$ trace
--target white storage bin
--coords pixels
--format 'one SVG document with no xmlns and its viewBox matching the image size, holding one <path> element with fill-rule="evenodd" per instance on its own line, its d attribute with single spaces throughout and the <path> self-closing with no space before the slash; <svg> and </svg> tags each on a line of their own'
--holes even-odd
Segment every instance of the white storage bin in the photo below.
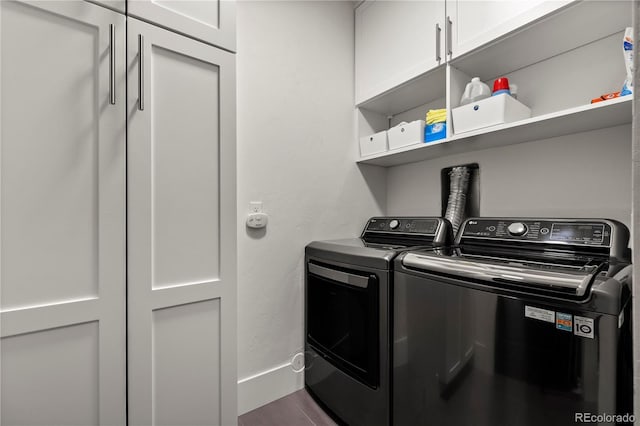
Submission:
<svg viewBox="0 0 640 426">
<path fill-rule="evenodd" d="M 501 94 L 452 109 L 453 127 L 454 133 L 457 134 L 491 126 L 517 121 L 531 117 L 531 110 L 526 106 L 514 98 L 507 94 Z"/>
<path fill-rule="evenodd" d="M 388 150 L 387 135 L 387 131 L 381 131 L 383 132 L 376 133 L 372 135 L 360 138 L 360 153 L 362 157 L 378 153 L 384 152 Z"/>
<path fill-rule="evenodd" d="M 389 149 L 391 150 L 410 145 L 424 142 L 424 132 L 425 120 L 417 120 L 410 123 L 402 123 L 388 130 L 388 139 Z"/>
</svg>

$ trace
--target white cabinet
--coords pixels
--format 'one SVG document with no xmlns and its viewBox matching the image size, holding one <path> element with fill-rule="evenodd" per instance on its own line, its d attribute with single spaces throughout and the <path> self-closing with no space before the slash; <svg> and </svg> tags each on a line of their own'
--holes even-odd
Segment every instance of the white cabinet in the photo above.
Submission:
<svg viewBox="0 0 640 426">
<path fill-rule="evenodd" d="M 87 1 L 106 7 L 114 10 L 124 14 L 126 11 L 126 0 L 87 0 Z"/>
<path fill-rule="evenodd" d="M 1 372 L 0 423 L 4 425 L 121 425 L 126 423 L 125 385 L 125 17 L 115 12 L 86 2 L 28 2 L 2 1 L 0 7 L 1 66 L 0 71 L 1 113 L 0 167 L 1 241 Z"/>
<path fill-rule="evenodd" d="M 568 4 L 574 0 L 554 0 L 550 1 L 538 0 L 486 1 L 468 0 L 447 0 L 447 19 L 446 28 L 448 33 L 447 40 L 447 54 L 452 58 L 458 57 L 474 49 L 513 31 L 550 13 Z M 564 31 L 571 31 L 567 27 Z"/>
<path fill-rule="evenodd" d="M 85 1 L 43 2 L 1 1 L 0 6 L 0 65 L 1 119 L 0 159 L 1 315 L 0 424 L 13 425 L 236 424 L 236 370 L 235 54 L 123 15 Z"/>
<path fill-rule="evenodd" d="M 397 1 L 366 1 L 355 10 L 356 45 L 355 83 L 356 87 L 355 102 L 357 106 L 426 73 L 444 63 L 448 59 L 455 58 L 518 29 L 572 2 L 574 0 L 532 1 L 422 0 L 416 1 L 401 0 Z"/>
<path fill-rule="evenodd" d="M 235 163 L 235 55 L 135 19 L 128 19 L 128 62 L 128 304 L 129 420 L 131 425 L 156 425 L 233 424 L 237 421 L 236 386 L 236 222 Z"/>
<path fill-rule="evenodd" d="M 447 55 L 446 67 L 438 67 L 396 83 L 393 87 L 378 90 L 363 101 L 357 100 L 359 138 L 383 131 L 400 122 L 423 119 L 428 109 L 446 108 L 449 112 L 458 106 L 465 87 L 472 77 L 478 77 L 491 86 L 495 78 L 503 76 L 518 85 L 518 100 L 531 109 L 531 118 L 465 133 L 459 132 L 449 113 L 447 119 L 447 137 L 433 142 L 362 157 L 358 161 L 363 163 L 389 166 L 463 152 L 548 138 L 631 123 L 631 99 L 627 97 L 591 104 L 591 99 L 620 90 L 625 74 L 621 45 L 625 27 L 631 26 L 631 0 L 555 1 L 450 1 L 446 3 L 447 22 L 444 33 L 453 52 Z M 398 24 L 387 32 L 413 33 L 416 29 Z M 396 2 L 386 2 L 392 8 Z"/>
<path fill-rule="evenodd" d="M 445 0 L 419 1 L 368 1 L 356 8 L 356 41 L 355 66 L 356 104 L 359 104 L 402 83 L 433 69 L 445 61 L 444 42 Z"/>
<path fill-rule="evenodd" d="M 169 29 L 230 51 L 236 51 L 235 18 L 235 0 L 127 0 L 127 14 Z"/>
</svg>

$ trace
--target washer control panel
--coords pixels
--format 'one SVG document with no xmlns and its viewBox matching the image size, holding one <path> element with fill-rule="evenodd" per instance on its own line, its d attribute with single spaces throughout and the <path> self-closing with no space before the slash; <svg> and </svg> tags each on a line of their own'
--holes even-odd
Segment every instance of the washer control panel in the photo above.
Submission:
<svg viewBox="0 0 640 426">
<path fill-rule="evenodd" d="M 512 240 L 550 243 L 604 246 L 610 247 L 611 242 L 611 224 L 604 222 L 585 220 L 547 220 L 525 219 L 478 219 L 468 219 L 464 224 L 459 239 L 469 238 L 474 239 L 503 240 Z"/>
<path fill-rule="evenodd" d="M 377 218 L 371 218 L 365 228 L 365 232 L 387 232 L 413 234 L 435 235 L 438 230 L 440 220 L 433 218 L 406 218 L 400 217 L 396 218 L 390 217 L 381 217 Z"/>
</svg>

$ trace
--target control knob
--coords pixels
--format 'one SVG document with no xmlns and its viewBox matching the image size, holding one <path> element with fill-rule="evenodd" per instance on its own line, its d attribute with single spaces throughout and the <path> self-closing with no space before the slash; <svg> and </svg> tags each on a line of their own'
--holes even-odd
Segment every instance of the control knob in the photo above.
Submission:
<svg viewBox="0 0 640 426">
<path fill-rule="evenodd" d="M 521 236 L 527 233 L 527 227 L 524 223 L 518 222 L 514 222 L 509 225 L 507 229 L 509 233 L 513 236 Z"/>
<path fill-rule="evenodd" d="M 393 230 L 398 228 L 400 223 L 399 222 L 399 221 L 394 219 L 389 222 L 389 228 Z"/>
</svg>

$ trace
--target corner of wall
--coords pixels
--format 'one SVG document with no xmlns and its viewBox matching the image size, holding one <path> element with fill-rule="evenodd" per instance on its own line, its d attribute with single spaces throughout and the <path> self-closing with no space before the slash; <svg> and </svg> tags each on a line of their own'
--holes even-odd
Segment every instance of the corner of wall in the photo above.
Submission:
<svg viewBox="0 0 640 426">
<path fill-rule="evenodd" d="M 291 363 L 286 363 L 238 381 L 238 414 L 239 416 L 299 390 L 304 387 L 304 372 L 295 370 Z"/>
</svg>

